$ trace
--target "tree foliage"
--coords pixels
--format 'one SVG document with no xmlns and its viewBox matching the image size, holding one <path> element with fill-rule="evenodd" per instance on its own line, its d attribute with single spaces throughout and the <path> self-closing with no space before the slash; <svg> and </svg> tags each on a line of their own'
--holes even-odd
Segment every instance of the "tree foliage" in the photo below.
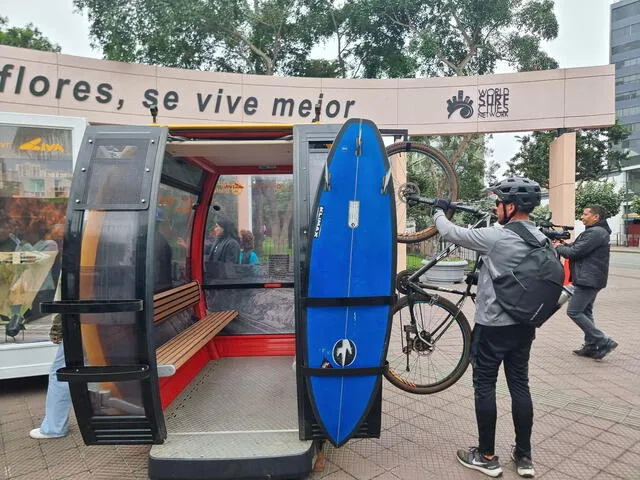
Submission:
<svg viewBox="0 0 640 480">
<path fill-rule="evenodd" d="M 352 67 L 362 69 L 362 76 L 370 78 L 422 75 L 441 76 L 485 74 L 494 72 L 498 62 L 503 61 L 520 71 L 557 68 L 557 63 L 540 49 L 540 41 L 555 39 L 558 33 L 558 24 L 554 13 L 552 0 L 433 0 L 426 2 L 419 0 L 356 0 L 345 4 L 347 22 L 346 37 L 352 46 L 345 51 L 353 58 Z"/>
<path fill-rule="evenodd" d="M 485 188 L 484 180 L 485 168 L 485 135 L 472 135 L 463 153 L 454 166 L 455 171 L 458 184 L 458 199 L 465 201 L 470 201 L 477 200 L 483 197 L 483 192 Z M 421 141 L 439 150 L 448 159 L 455 155 L 461 149 L 460 145 L 464 140 L 464 136 L 437 136 L 433 137 L 423 137 Z"/>
<path fill-rule="evenodd" d="M 108 59 L 187 68 L 249 73 L 379 78 L 411 77 L 417 75 L 444 76 L 493 73 L 498 61 L 505 61 L 518 70 L 555 68 L 558 64 L 540 49 L 540 42 L 557 37 L 558 27 L 551 0 L 451 0 L 356 0 L 349 2 L 333 0 L 120 0 L 74 0 L 75 7 L 88 13 L 94 46 L 101 48 Z M 319 62 L 310 58 L 313 46 L 325 43 L 328 52 Z"/>
<path fill-rule="evenodd" d="M 580 218 L 584 209 L 590 205 L 597 204 L 604 207 L 609 217 L 616 215 L 620 209 L 620 205 L 624 198 L 624 194 L 616 189 L 614 184 L 609 182 L 587 181 L 579 185 L 576 191 L 576 218 Z"/>
<path fill-rule="evenodd" d="M 619 170 L 622 162 L 627 158 L 628 152 L 614 147 L 629 136 L 629 132 L 622 124 L 617 124 L 609 128 L 608 129 L 576 130 L 576 180 L 580 182 L 590 180 L 598 180 L 613 171 Z M 557 136 L 556 132 L 540 131 L 519 138 L 520 144 L 520 150 L 509 162 L 509 173 L 528 177 L 538 182 L 544 187 L 548 187 L 549 159 L 550 145 Z"/>
<path fill-rule="evenodd" d="M 320 27 L 318 17 L 322 3 L 315 0 L 256 0 L 252 2 L 235 0 L 73 0 L 77 9 L 87 10 L 94 47 L 101 48 L 107 59 L 184 68 L 273 75 L 277 73 L 291 75 L 315 69 L 309 57 Z"/>
<path fill-rule="evenodd" d="M 0 44 L 16 47 L 45 51 L 56 52 L 61 52 L 61 47 L 54 43 L 44 36 L 40 30 L 30 23 L 23 27 L 8 27 L 8 18 L 0 16 Z"/>
<path fill-rule="evenodd" d="M 631 205 L 631 212 L 633 213 L 640 214 L 640 196 L 635 196 L 633 197 Z"/>
</svg>

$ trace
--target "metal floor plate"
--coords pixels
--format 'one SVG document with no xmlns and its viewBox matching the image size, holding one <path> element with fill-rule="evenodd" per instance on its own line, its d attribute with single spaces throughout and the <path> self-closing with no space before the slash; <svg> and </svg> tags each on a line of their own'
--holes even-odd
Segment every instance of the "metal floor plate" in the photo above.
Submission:
<svg viewBox="0 0 640 480">
<path fill-rule="evenodd" d="M 299 441 L 297 410 L 295 372 L 292 368 L 292 357 L 234 357 L 210 362 L 165 411 L 168 437 L 164 444 L 153 446 L 150 453 L 151 459 L 228 459 L 278 457 L 303 454 L 311 449 L 312 441 Z"/>
</svg>

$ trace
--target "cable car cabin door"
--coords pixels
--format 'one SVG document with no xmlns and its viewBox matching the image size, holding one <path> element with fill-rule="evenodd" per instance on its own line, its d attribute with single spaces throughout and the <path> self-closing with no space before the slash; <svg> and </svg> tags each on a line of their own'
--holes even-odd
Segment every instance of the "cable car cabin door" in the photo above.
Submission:
<svg viewBox="0 0 640 480">
<path fill-rule="evenodd" d="M 164 127 L 92 126 L 87 129 L 80 150 L 70 191 L 62 260 L 61 301 L 43 304 L 42 311 L 62 314 L 66 367 L 58 371 L 58 379 L 69 383 L 78 424 L 86 444 L 160 444 L 167 437 L 159 394 L 153 327 L 154 251 L 156 204 L 168 129 Z"/>
</svg>

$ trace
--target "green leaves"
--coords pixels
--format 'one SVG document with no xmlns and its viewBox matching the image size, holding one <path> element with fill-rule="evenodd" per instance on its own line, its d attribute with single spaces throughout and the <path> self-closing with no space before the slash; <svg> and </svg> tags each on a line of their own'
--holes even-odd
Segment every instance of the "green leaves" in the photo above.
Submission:
<svg viewBox="0 0 640 480">
<path fill-rule="evenodd" d="M 0 44 L 9 46 L 54 52 L 60 52 L 62 47 L 51 42 L 48 38 L 44 37 L 40 30 L 30 23 L 23 27 L 13 27 L 7 28 L 8 23 L 8 19 L 0 16 Z"/>
<path fill-rule="evenodd" d="M 628 156 L 629 152 L 613 147 L 628 137 L 629 133 L 624 126 L 618 124 L 606 129 L 576 130 L 576 181 L 598 180 L 610 172 L 619 170 L 621 164 Z M 551 143 L 556 137 L 556 132 L 533 132 L 535 133 L 520 138 L 520 150 L 509 162 L 509 173 L 528 177 L 538 182 L 543 186 L 548 187 L 549 150 Z"/>
<path fill-rule="evenodd" d="M 580 184 L 576 190 L 576 218 L 580 218 L 584 209 L 590 205 L 597 204 L 603 206 L 607 212 L 608 216 L 615 216 L 619 211 L 621 202 L 624 200 L 624 193 L 615 190 L 615 184 L 604 181 L 600 182 L 596 181 L 590 181 Z"/>
</svg>

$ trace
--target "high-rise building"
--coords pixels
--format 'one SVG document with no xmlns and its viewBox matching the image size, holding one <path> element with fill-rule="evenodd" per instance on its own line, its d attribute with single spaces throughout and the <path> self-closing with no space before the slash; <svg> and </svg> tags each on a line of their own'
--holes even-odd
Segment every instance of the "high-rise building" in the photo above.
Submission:
<svg viewBox="0 0 640 480">
<path fill-rule="evenodd" d="M 640 195 L 640 0 L 621 0 L 611 5 L 610 63 L 615 64 L 616 80 L 615 93 L 616 119 L 630 130 L 630 136 L 621 146 L 629 150 L 629 156 L 622 166 L 622 172 L 616 179 L 626 196 L 621 217 L 622 226 L 620 230 L 622 243 L 637 245 L 637 239 L 634 233 L 635 225 L 631 225 L 634 215 L 629 215 L 630 201 L 634 195 Z"/>
</svg>

